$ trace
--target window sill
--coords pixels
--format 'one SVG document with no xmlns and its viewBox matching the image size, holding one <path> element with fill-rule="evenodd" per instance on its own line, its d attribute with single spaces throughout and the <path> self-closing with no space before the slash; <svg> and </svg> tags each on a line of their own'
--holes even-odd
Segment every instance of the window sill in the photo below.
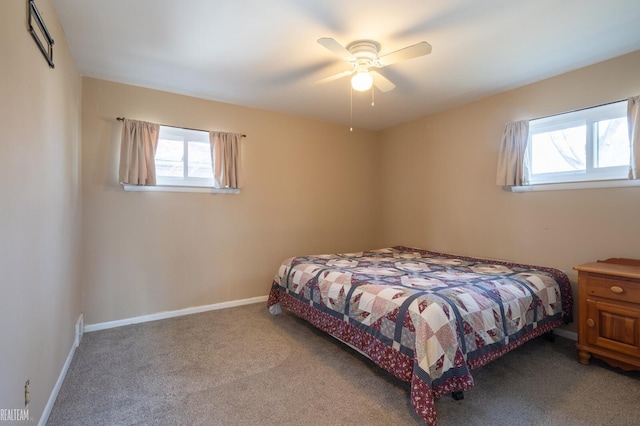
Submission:
<svg viewBox="0 0 640 426">
<path fill-rule="evenodd" d="M 190 186 L 159 185 L 153 186 L 147 186 L 123 184 L 124 191 L 131 192 L 179 192 L 202 193 L 213 193 L 236 194 L 240 193 L 240 189 L 221 188 Z"/>
<path fill-rule="evenodd" d="M 546 184 L 541 184 L 521 186 L 504 186 L 503 189 L 508 192 L 525 192 L 540 191 L 563 190 L 586 189 L 611 188 L 616 187 L 636 187 L 640 186 L 640 180 L 633 180 L 626 179 L 622 180 L 590 181 Z"/>
</svg>

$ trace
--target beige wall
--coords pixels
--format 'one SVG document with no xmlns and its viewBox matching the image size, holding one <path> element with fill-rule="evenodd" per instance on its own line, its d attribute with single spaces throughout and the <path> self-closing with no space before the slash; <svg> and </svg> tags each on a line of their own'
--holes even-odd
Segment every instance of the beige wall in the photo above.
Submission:
<svg viewBox="0 0 640 426">
<path fill-rule="evenodd" d="M 0 6 L 0 200 L 0 409 L 24 409 L 24 384 L 30 378 L 31 397 L 30 416 L 38 421 L 74 342 L 74 325 L 81 312 L 81 292 L 78 274 L 81 215 L 81 198 L 79 183 L 81 78 L 72 59 L 55 11 L 48 0 L 38 0 L 37 5 L 55 42 L 54 49 L 55 69 L 50 69 L 27 30 L 26 0 L 2 0 Z"/>
<path fill-rule="evenodd" d="M 511 121 L 534 118 L 623 99 L 640 93 L 640 82 L 637 71 L 640 67 L 640 51 L 632 54 L 507 92 L 383 131 L 381 152 L 383 176 L 381 197 L 383 209 L 382 241 L 385 245 L 404 244 L 468 255 L 481 256 L 556 267 L 566 271 L 574 283 L 577 277 L 571 267 L 593 260 L 614 257 L 640 257 L 640 188 L 621 188 L 515 193 L 505 192 L 495 184 L 498 149 L 504 124 Z"/>
<path fill-rule="evenodd" d="M 166 311 L 266 295 L 278 266 L 284 258 L 300 254 L 358 250 L 376 246 L 376 186 L 377 166 L 376 133 L 366 131 L 349 132 L 347 127 L 88 78 L 83 78 L 82 156 L 84 213 L 83 229 L 85 301 L 85 323 L 92 324 Z M 239 195 L 228 194 L 125 192 L 117 182 L 117 167 L 121 126 L 115 119 L 119 116 L 184 127 L 239 132 L 249 135 L 243 142 L 245 186 Z"/>
</svg>

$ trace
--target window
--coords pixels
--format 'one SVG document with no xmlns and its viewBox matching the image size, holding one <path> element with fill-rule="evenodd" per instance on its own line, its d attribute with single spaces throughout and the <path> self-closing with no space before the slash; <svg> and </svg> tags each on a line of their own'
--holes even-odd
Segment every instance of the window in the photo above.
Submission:
<svg viewBox="0 0 640 426">
<path fill-rule="evenodd" d="M 158 143 L 155 157 L 157 185 L 178 186 L 212 187 L 214 184 L 209 136 L 207 132 L 164 126 L 160 126 Z"/>
<path fill-rule="evenodd" d="M 626 179 L 629 171 L 630 151 L 627 122 L 627 100 L 610 104 L 530 121 L 529 126 L 529 140 L 525 158 L 530 174 L 529 184 L 539 184 L 620 179 Z"/>
</svg>

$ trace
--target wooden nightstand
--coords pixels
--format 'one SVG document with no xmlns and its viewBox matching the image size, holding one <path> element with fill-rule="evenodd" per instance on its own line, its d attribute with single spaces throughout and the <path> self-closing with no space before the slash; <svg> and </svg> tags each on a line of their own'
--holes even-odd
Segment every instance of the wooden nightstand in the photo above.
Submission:
<svg viewBox="0 0 640 426">
<path fill-rule="evenodd" d="M 591 356 L 601 359 L 613 366 L 628 370 L 635 369 L 640 370 L 640 260 L 615 258 L 602 261 L 588 263 L 574 267 L 578 272 L 578 347 L 579 363 L 588 364 Z"/>
</svg>

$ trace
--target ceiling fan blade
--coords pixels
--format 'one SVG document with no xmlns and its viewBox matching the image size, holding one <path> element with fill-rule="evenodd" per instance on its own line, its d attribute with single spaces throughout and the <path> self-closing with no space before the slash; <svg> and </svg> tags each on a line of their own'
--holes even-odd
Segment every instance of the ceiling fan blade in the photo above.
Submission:
<svg viewBox="0 0 640 426">
<path fill-rule="evenodd" d="M 373 78 L 373 83 L 377 88 L 383 92 L 387 92 L 392 90 L 397 86 L 393 83 L 384 76 L 378 72 L 374 70 L 369 71 Z"/>
<path fill-rule="evenodd" d="M 314 83 L 316 85 L 322 84 L 337 80 L 352 74 L 355 71 L 351 70 L 347 70 L 349 71 L 344 71 L 340 73 L 329 76 L 319 80 Z"/>
<path fill-rule="evenodd" d="M 403 48 L 385 55 L 379 58 L 379 62 L 382 66 L 386 66 L 410 59 L 420 56 L 426 55 L 430 54 L 432 50 L 432 46 L 424 41 L 419 43 Z"/>
<path fill-rule="evenodd" d="M 317 40 L 317 42 L 340 57 L 346 61 L 353 61 L 356 59 L 355 56 L 333 38 L 324 37 Z"/>
</svg>

